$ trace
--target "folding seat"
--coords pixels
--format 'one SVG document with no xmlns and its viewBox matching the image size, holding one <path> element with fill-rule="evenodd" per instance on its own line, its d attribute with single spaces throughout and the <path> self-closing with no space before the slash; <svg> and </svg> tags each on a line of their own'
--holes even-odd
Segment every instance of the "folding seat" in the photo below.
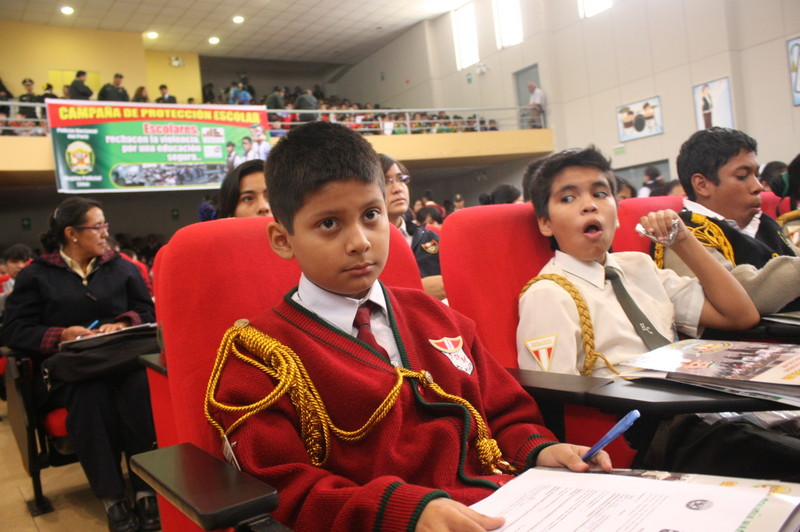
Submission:
<svg viewBox="0 0 800 532">
<path fill-rule="evenodd" d="M 269 247 L 266 230 L 271 218 L 256 217 L 223 219 L 195 224 L 179 230 L 159 252 L 154 267 L 154 285 L 157 317 L 163 336 L 163 361 L 166 367 L 166 375 L 150 369 L 151 399 L 160 447 L 181 442 L 190 442 L 217 457 L 222 458 L 219 436 L 206 420 L 203 409 L 208 381 L 222 335 L 237 319 L 250 317 L 264 311 L 282 298 L 299 280 L 300 270 L 296 262 L 281 259 Z M 388 262 L 380 278 L 386 285 L 421 288 L 421 282 L 414 257 L 400 232 L 392 227 Z M 191 530 L 195 526 L 171 505 L 160 499 L 163 530 Z M 204 485 L 199 487 L 208 497 L 212 487 Z"/>
<path fill-rule="evenodd" d="M 440 259 L 446 292 L 450 306 L 475 320 L 480 339 L 487 349 L 504 367 L 508 368 L 523 381 L 527 372 L 518 369 L 516 345 L 516 331 L 518 320 L 518 297 L 523 286 L 536 275 L 553 254 L 548 239 L 539 232 L 531 204 L 505 204 L 473 207 L 456 211 L 446 219 L 442 229 L 440 244 Z M 617 421 L 617 417 L 580 402 L 553 405 L 526 386 L 540 404 L 549 428 L 565 441 L 591 446 Z M 606 449 L 611 455 L 616 467 L 624 467 L 630 464 L 635 453 L 622 439 L 618 439 Z M 597 378 L 548 374 L 539 377 L 580 388 L 582 380 Z"/>
<path fill-rule="evenodd" d="M 8 407 L 8 420 L 17 443 L 25 470 L 31 478 L 34 498 L 26 502 L 32 517 L 51 512 L 55 509 L 43 492 L 41 477 L 41 471 L 51 466 L 59 466 L 76 462 L 77 458 L 67 433 L 66 424 L 67 408 L 58 408 L 48 411 L 42 411 L 37 400 L 38 395 L 34 391 L 37 385 L 32 354 L 3 348 L 3 353 L 7 362 L 4 375 Z M 38 390 L 39 395 L 45 390 Z"/>
</svg>

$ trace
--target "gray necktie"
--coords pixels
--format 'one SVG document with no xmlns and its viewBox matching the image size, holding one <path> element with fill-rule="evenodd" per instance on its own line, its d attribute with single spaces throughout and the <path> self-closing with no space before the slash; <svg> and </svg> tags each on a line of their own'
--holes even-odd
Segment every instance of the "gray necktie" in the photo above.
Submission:
<svg viewBox="0 0 800 532">
<path fill-rule="evenodd" d="M 615 294 L 620 304 L 634 328 L 649 350 L 653 350 L 659 348 L 672 342 L 661 335 L 633 300 L 624 285 L 616 270 L 610 267 L 605 267 L 605 275 L 607 280 L 611 281 Z"/>
</svg>

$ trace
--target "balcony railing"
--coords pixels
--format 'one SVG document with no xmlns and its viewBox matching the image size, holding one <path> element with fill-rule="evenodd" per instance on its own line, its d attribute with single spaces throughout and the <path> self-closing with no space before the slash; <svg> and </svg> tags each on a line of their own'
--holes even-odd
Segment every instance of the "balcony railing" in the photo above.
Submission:
<svg viewBox="0 0 800 532">
<path fill-rule="evenodd" d="M 267 109 L 272 136 L 284 135 L 291 128 L 313 120 L 325 120 L 340 123 L 366 135 L 393 135 L 465 132 L 540 128 L 544 126 L 544 117 L 528 106 L 518 107 L 426 109 L 317 109 L 313 110 L 299 109 Z M 35 136 L 45 136 L 49 134 L 44 103 L 27 103 L 11 101 L 0 101 L 0 135 Z"/>
</svg>

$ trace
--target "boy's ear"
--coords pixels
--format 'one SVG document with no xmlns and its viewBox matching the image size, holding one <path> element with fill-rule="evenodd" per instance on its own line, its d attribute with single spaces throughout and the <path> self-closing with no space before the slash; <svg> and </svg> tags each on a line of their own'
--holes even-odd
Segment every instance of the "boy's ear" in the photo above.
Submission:
<svg viewBox="0 0 800 532">
<path fill-rule="evenodd" d="M 691 182 L 696 195 L 700 198 L 708 198 L 713 194 L 713 190 L 711 188 L 714 184 L 711 180 L 707 179 L 704 175 L 699 173 L 694 173 L 691 178 Z"/>
<path fill-rule="evenodd" d="M 537 217 L 537 221 L 539 229 L 542 235 L 548 237 L 553 237 L 553 232 L 551 228 L 549 219 L 542 217 Z"/>
<path fill-rule="evenodd" d="M 290 260 L 294 258 L 294 254 L 287 229 L 280 222 L 275 221 L 268 223 L 267 230 L 267 234 L 270 245 L 274 252 L 280 257 L 287 260 Z"/>
</svg>

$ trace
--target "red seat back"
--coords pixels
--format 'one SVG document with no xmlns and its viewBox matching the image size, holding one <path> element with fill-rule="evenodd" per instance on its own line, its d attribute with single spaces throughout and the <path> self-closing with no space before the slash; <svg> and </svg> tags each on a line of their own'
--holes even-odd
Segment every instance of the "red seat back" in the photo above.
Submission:
<svg viewBox="0 0 800 532">
<path fill-rule="evenodd" d="M 619 225 L 611 248 L 616 252 L 625 251 L 638 251 L 649 254 L 652 240 L 640 236 L 634 229 L 641 217 L 658 210 L 671 209 L 677 212 L 682 210 L 684 196 L 650 196 L 652 197 L 632 198 L 623 200 L 619 203 L 618 214 Z"/>
<path fill-rule="evenodd" d="M 772 192 L 770 191 L 765 191 L 760 193 L 762 200 L 762 211 L 772 218 L 776 218 L 780 215 L 790 211 L 791 209 L 789 197 L 781 198 Z"/>
<path fill-rule="evenodd" d="M 505 368 L 517 368 L 516 331 L 519 319 L 518 308 L 518 296 L 523 286 L 536 275 L 553 255 L 549 240 L 540 233 L 532 205 L 528 204 L 502 204 L 467 208 L 454 212 L 444 222 L 440 242 L 440 260 L 445 287 L 451 307 L 472 318 L 476 323 L 478 332 L 484 346 Z M 592 446 L 616 421 L 616 416 L 603 413 L 590 406 L 566 404 L 564 408 L 565 436 L 570 443 Z M 616 467 L 629 467 L 635 453 L 620 437 L 606 449 L 612 455 Z"/>
<path fill-rule="evenodd" d="M 517 368 L 517 360 L 515 339 L 518 317 L 518 296 L 525 283 L 535 276 L 553 254 L 548 239 L 539 232 L 532 205 L 528 204 L 503 204 L 467 208 L 456 211 L 447 217 L 442 228 L 440 243 L 440 262 L 448 300 L 452 307 L 475 320 L 480 338 L 490 353 L 505 367 Z"/>
<path fill-rule="evenodd" d="M 157 317 L 162 327 L 169 384 L 174 410 L 177 436 L 181 442 L 190 442 L 219 455 L 218 436 L 204 418 L 203 408 L 207 383 L 222 335 L 238 318 L 249 318 L 274 305 L 299 281 L 300 270 L 296 262 L 281 259 L 270 249 L 265 228 L 271 218 L 255 217 L 222 219 L 194 224 L 179 230 L 159 252 L 154 269 L 154 283 Z M 421 288 L 421 282 L 413 254 L 399 231 L 392 227 L 388 264 L 380 278 L 388 285 Z M 158 402 L 154 397 L 153 406 L 158 409 Z"/>
</svg>

